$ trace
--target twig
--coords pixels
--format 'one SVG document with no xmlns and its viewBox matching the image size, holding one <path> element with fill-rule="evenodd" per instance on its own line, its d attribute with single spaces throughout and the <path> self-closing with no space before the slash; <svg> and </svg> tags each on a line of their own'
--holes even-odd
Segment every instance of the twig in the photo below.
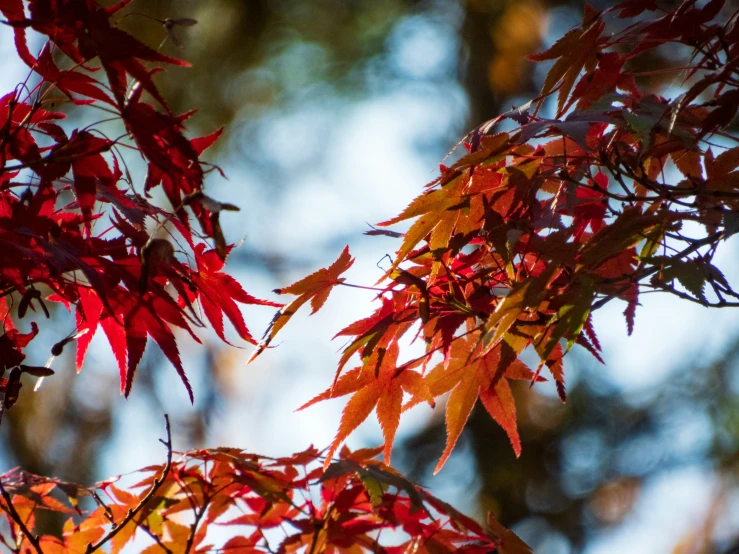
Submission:
<svg viewBox="0 0 739 554">
<path fill-rule="evenodd" d="M 9 552 L 18 552 L 18 547 L 14 547 L 9 544 L 5 537 L 1 534 L 0 535 L 0 543 L 7 548 Z"/>
<path fill-rule="evenodd" d="M 143 529 L 157 544 L 160 547 L 164 550 L 166 554 L 173 554 L 173 552 L 167 545 L 163 543 L 161 538 L 154 532 L 151 529 L 145 522 L 140 522 L 139 527 Z"/>
<path fill-rule="evenodd" d="M 95 544 L 89 543 L 84 554 L 90 554 L 101 548 L 102 546 L 114 537 L 139 513 L 153 497 L 165 481 L 170 471 L 172 459 L 172 452 L 171 429 L 168 414 L 164 414 L 167 438 L 166 442 L 160 439 L 165 445 L 167 449 L 167 461 L 161 475 L 155 479 L 150 490 L 141 500 L 134 509 L 129 509 L 126 515 L 120 523 L 114 524 L 111 530 Z M 42 554 L 40 550 L 38 554 Z"/>
<path fill-rule="evenodd" d="M 113 524 L 115 524 L 114 517 L 109 507 L 103 501 L 95 490 L 90 493 L 98 505 L 99 507 L 103 508 L 105 517 Z"/>
<path fill-rule="evenodd" d="M 667 285 L 661 284 L 654 287 L 658 290 L 668 292 L 682 299 L 690 301 L 704 307 L 716 308 L 729 307 L 739 307 L 739 302 L 732 302 L 722 299 L 717 302 L 710 302 L 710 301 L 694 297 L 686 293 L 677 290 Z"/>
<path fill-rule="evenodd" d="M 33 546 L 37 554 L 43 554 L 43 550 L 41 548 L 38 537 L 32 534 L 32 533 L 27 527 L 18 513 L 13 504 L 10 496 L 4 487 L 0 480 L 0 493 L 8 507 L 2 506 L 3 511 L 5 511 L 18 526 L 23 534 Z"/>
<path fill-rule="evenodd" d="M 199 511 L 196 510 L 195 515 L 195 519 L 193 523 L 184 549 L 183 554 L 189 554 L 191 549 L 193 545 L 194 539 L 200 522 L 208 507 L 209 503 L 209 499 L 206 495 L 203 504 Z"/>
</svg>

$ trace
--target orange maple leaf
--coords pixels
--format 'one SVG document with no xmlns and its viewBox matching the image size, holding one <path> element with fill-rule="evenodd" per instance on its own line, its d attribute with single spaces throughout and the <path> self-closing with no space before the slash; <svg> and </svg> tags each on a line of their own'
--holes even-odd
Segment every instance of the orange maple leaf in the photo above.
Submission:
<svg viewBox="0 0 739 554">
<path fill-rule="evenodd" d="M 271 322 L 257 347 L 247 362 L 247 365 L 256 359 L 268 346 L 277 334 L 303 304 L 310 300 L 312 309 L 311 315 L 317 312 L 325 303 L 333 287 L 342 283 L 346 279 L 338 277 L 350 268 L 355 261 L 350 255 L 348 246 L 346 246 L 337 260 L 327 268 L 323 268 L 304 278 L 286 287 L 273 290 L 278 294 L 288 294 L 297 295 L 298 297 L 280 309 Z"/>
<path fill-rule="evenodd" d="M 301 410 L 322 400 L 353 394 L 343 411 L 338 432 L 327 453 L 325 464 L 327 467 L 338 448 L 349 435 L 375 410 L 384 438 L 384 464 L 390 464 L 392 447 L 400 419 L 404 391 L 423 399 L 433 406 L 433 399 L 420 374 L 410 369 L 397 372 L 398 343 L 394 341 L 386 348 L 377 348 L 363 366 L 355 368 L 339 378 L 335 385 L 317 396 L 298 409 Z"/>
</svg>

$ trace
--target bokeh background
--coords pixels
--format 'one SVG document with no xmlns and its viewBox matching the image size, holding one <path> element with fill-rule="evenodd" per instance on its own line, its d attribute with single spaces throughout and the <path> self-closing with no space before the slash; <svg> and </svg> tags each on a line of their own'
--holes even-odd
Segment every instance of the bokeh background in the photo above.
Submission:
<svg viewBox="0 0 739 554">
<path fill-rule="evenodd" d="M 549 66 L 527 63 L 523 55 L 546 48 L 581 19 L 582 2 L 522 0 L 140 0 L 127 7 L 121 25 L 167 53 L 192 61 L 192 69 L 171 69 L 157 80 L 175 111 L 201 108 L 191 121 L 192 134 L 206 134 L 225 124 L 224 138 L 208 156 L 226 172 L 228 181 L 212 173 L 207 184 L 209 195 L 241 206 L 241 212 L 222 218 L 227 238 L 242 245 L 229 258 L 229 269 L 253 295 L 276 299 L 270 291 L 331 262 L 347 242 L 358 259 L 347 282 L 371 285 L 381 273 L 376 264 L 399 246 L 391 238 L 363 236 L 368 225 L 395 215 L 437 174 L 437 164 L 470 128 L 536 95 Z M 644 295 L 633 337 L 626 337 L 621 304 L 610 305 L 596 313 L 595 324 L 605 348 L 606 367 L 575 352 L 567 364 L 569 400 L 564 406 L 548 385 L 516 388 L 523 454 L 516 460 L 505 435 L 482 410 L 475 410 L 452 458 L 439 476 L 430 473 L 444 446 L 443 409 L 414 408 L 401 423 L 393 464 L 435 493 L 476 518 L 491 510 L 542 554 L 651 553 L 703 554 L 726 552 L 739 534 L 739 311 L 706 309 L 665 296 Z M 176 449 L 228 445 L 280 456 L 309 446 L 327 447 L 334 435 L 344 402 L 335 400 L 298 413 L 293 410 L 330 384 L 342 344 L 330 338 L 344 325 L 370 313 L 373 294 L 341 287 L 318 315 L 299 314 L 280 336 L 280 344 L 246 367 L 251 347 L 231 348 L 205 332 L 203 348 L 180 336 L 181 351 L 197 397 L 192 407 L 176 375 L 153 344 L 149 346 L 129 399 L 118 396 L 117 369 L 103 336 L 96 337 L 81 375 L 75 374 L 72 348 L 54 362 L 55 375 L 35 395 L 26 390 L 0 427 L 0 470 L 19 465 L 31 471 L 86 483 L 162 461 L 163 412 L 172 416 Z M 35 344 L 30 363 L 45 363 L 50 345 L 74 328 L 70 315 L 58 307 Z M 16 60 L 10 33 L 3 26 L 0 30 L 1 82 L 3 93 L 25 78 L 28 71 Z M 350 447 L 381 443 L 379 426 L 371 420 L 350 437 Z M 274 314 L 270 308 L 246 307 L 246 323 L 258 336 Z M 654 89 L 675 86 L 674 74 L 640 76 L 640 85 Z M 723 245 L 723 271 L 739 275 L 736 243 Z M 197 19 L 196 26 L 175 26 L 169 36 L 161 23 L 167 18 Z M 667 61 L 655 56 L 644 62 L 656 69 Z M 591 2 L 601 9 L 611 3 Z"/>
</svg>

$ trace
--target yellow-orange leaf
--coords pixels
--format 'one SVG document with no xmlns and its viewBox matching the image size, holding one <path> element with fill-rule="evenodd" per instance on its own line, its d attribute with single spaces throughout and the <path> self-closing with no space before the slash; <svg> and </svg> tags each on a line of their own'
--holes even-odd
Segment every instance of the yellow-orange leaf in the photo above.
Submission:
<svg viewBox="0 0 739 554">
<path fill-rule="evenodd" d="M 338 432 L 327 453 L 324 467 L 328 467 L 334 454 L 337 449 L 343 442 L 371 413 L 379 401 L 383 388 L 377 380 L 376 382 L 356 392 L 349 401 L 343 410 Z"/>
<path fill-rule="evenodd" d="M 460 382 L 468 368 L 468 362 L 463 358 L 452 358 L 446 366 L 442 361 L 434 367 L 425 377 L 425 384 L 433 397 L 437 397 L 451 390 Z M 419 403 L 422 399 L 418 398 L 411 402 L 412 405 Z"/>
<path fill-rule="evenodd" d="M 443 467 L 450 455 L 466 423 L 478 397 L 479 387 L 476 372 L 470 368 L 464 375 L 459 383 L 451 393 L 447 403 L 446 414 L 447 439 L 445 449 L 434 471 L 436 475 Z"/>
<path fill-rule="evenodd" d="M 434 261 L 429 279 L 429 284 L 433 281 L 439 270 L 441 265 L 441 260 L 444 252 L 447 249 L 456 224 L 459 212 L 450 212 L 443 217 L 438 225 L 434 229 L 431 235 L 429 244 Z"/>
<path fill-rule="evenodd" d="M 372 377 L 368 372 L 364 372 L 362 367 L 357 367 L 348 372 L 340 377 L 334 386 L 327 389 L 297 409 L 296 411 L 301 411 L 318 402 L 332 398 L 340 397 L 355 392 L 361 388 L 366 384 L 372 381 Z"/>
<path fill-rule="evenodd" d="M 380 226 L 389 226 L 404 220 L 428 213 L 440 213 L 459 202 L 458 194 L 459 190 L 464 184 L 465 181 L 461 175 L 456 177 L 441 188 L 427 191 L 417 197 L 397 216 L 389 220 L 379 223 Z"/>
<path fill-rule="evenodd" d="M 300 295 L 309 294 L 314 295 L 326 288 L 337 284 L 342 281 L 338 276 L 350 268 L 354 261 L 349 252 L 349 247 L 346 246 L 337 260 L 327 268 L 323 268 L 286 287 L 275 290 L 279 294 L 285 294 Z"/>
<path fill-rule="evenodd" d="M 390 463 L 392 446 L 400 419 L 404 389 L 433 405 L 433 398 L 421 375 L 407 368 L 396 374 L 397 370 L 396 366 L 399 349 L 398 343 L 393 341 L 385 348 L 378 347 L 360 368 L 356 368 L 339 378 L 334 387 L 328 389 L 300 408 L 302 409 L 319 401 L 354 393 L 343 412 L 339 430 L 327 456 L 327 465 L 336 450 L 351 432 L 366 419 L 375 407 L 377 417 L 382 429 L 384 440 L 384 453 L 385 463 Z"/>
<path fill-rule="evenodd" d="M 400 248 L 397 253 L 396 258 L 391 267 L 378 282 L 380 282 L 389 276 L 416 246 L 439 222 L 438 214 L 430 213 L 418 218 L 406 233 Z"/>
<path fill-rule="evenodd" d="M 501 554 L 532 554 L 532 549 L 512 531 L 501 525 L 491 513 L 488 513 L 487 522 L 489 531 L 496 540 L 497 551 Z"/>
<path fill-rule="evenodd" d="M 405 369 L 396 379 L 399 381 L 403 389 L 420 402 L 425 401 L 433 408 L 435 405 L 434 397 L 423 376 L 416 372 L 411 370 Z"/>
<path fill-rule="evenodd" d="M 279 310 L 265 332 L 261 341 L 247 362 L 249 364 L 264 351 L 278 333 L 302 305 L 310 300 L 312 309 L 311 315 L 318 311 L 324 304 L 334 286 L 340 284 L 345 280 L 339 276 L 349 269 L 355 261 L 348 252 L 350 247 L 346 246 L 337 260 L 327 268 L 323 268 L 304 278 L 286 287 L 273 291 L 279 294 L 289 294 L 298 295 L 297 298 Z"/>
<path fill-rule="evenodd" d="M 515 402 L 509 385 L 507 379 L 500 379 L 496 385 L 480 392 L 480 399 L 483 405 L 496 422 L 505 430 L 508 435 L 514 451 L 517 457 L 521 455 L 521 445 L 519 435 L 517 430 Z"/>
<path fill-rule="evenodd" d="M 382 429 L 384 440 L 384 464 L 390 464 L 392 447 L 395 435 L 400 419 L 403 391 L 397 383 L 394 387 L 391 383 L 382 394 L 377 404 L 377 417 Z"/>
</svg>

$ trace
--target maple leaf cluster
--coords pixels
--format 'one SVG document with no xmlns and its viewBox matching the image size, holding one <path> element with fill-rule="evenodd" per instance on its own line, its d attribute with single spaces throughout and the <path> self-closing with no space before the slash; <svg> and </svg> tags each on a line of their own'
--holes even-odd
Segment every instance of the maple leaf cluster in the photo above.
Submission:
<svg viewBox="0 0 739 554">
<path fill-rule="evenodd" d="M 686 0 L 671 12 L 660 11 L 654 2 L 631 0 L 600 12 L 586 4 L 582 21 L 546 51 L 529 57 L 534 62 L 552 62 L 539 97 L 491 120 L 469 133 L 462 143 L 468 152 L 449 166 L 440 165 L 440 175 L 397 216 L 378 224 L 381 228 L 412 220 L 406 233 L 374 228 L 366 234 L 402 237 L 400 246 L 381 280 L 375 313 L 342 329 L 336 337 L 347 337 L 333 385 L 307 404 L 351 394 L 328 456 L 375 410 L 385 438 L 384 461 L 390 463 L 392 445 L 402 412 L 424 401 L 433 407 L 437 398 L 448 393 L 446 404 L 447 445 L 435 471 L 439 471 L 452 451 L 477 400 L 508 435 L 517 456 L 521 450 L 510 380 L 541 381 L 546 367 L 563 402 L 566 398 L 563 357 L 577 344 L 602 362 L 601 347 L 593 325 L 593 312 L 615 299 L 624 300 L 626 325 L 631 335 L 640 294 L 662 290 L 704 306 L 739 307 L 739 294 L 713 260 L 721 243 L 739 230 L 739 147 L 730 127 L 739 107 L 739 12 L 729 13 L 722 0 L 712 0 L 702 5 Z M 668 98 L 667 91 L 641 91 L 640 78 L 653 73 L 636 71 L 642 58 L 656 48 L 669 48 L 676 66 L 658 69 L 681 84 L 680 92 Z M 277 292 L 308 295 L 314 280 L 321 288 L 339 282 L 337 273 L 330 271 Z M 402 362 L 400 344 L 404 337 L 425 342 L 424 355 Z M 540 363 L 530 368 L 519 357 L 528 350 L 537 355 Z M 503 121 L 514 127 L 505 133 L 496 130 Z M 346 371 L 347 364 L 358 357 L 361 365 Z M 292 305 L 299 306 L 308 298 L 301 295 Z M 266 338 L 271 339 L 279 328 L 276 324 Z"/>
<path fill-rule="evenodd" d="M 410 224 L 405 232 L 374 228 L 369 234 L 403 239 L 377 284 L 377 309 L 336 333 L 346 340 L 332 385 L 302 406 L 349 395 L 336 436 L 325 456 L 313 449 L 288 458 L 270 459 L 231 449 L 192 451 L 174 463 L 169 439 L 167 464 L 142 470 L 147 478 L 125 491 L 112 480 L 88 489 L 14 470 L 0 477 L 0 505 L 10 529 L 2 538 L 13 552 L 93 552 L 109 542 L 116 553 L 135 536 L 148 535 L 152 552 L 207 552 L 211 525 L 247 526 L 249 532 L 230 539 L 220 548 L 240 552 L 529 552 L 521 540 L 490 518 L 487 531 L 400 476 L 388 466 L 402 412 L 446 397 L 447 444 L 435 471 L 439 471 L 452 453 L 477 400 L 507 433 L 516 456 L 522 452 L 510 380 L 543 381 L 549 373 L 563 401 L 567 398 L 563 359 L 576 344 L 603 361 L 592 314 L 612 300 L 623 300 L 627 330 L 632 333 L 641 294 L 663 291 L 704 306 L 738 307 L 739 293 L 717 265 L 720 245 L 739 230 L 739 147 L 731 126 L 739 109 L 739 11 L 730 14 L 723 0 L 685 1 L 671 11 L 660 10 L 654 1 L 629 0 L 600 12 L 586 4 L 581 24 L 530 61 L 551 63 L 540 96 L 479 126 L 461 141 L 468 152 L 447 166 L 402 213 L 377 225 Z M 11 408 L 19 396 L 23 373 L 43 378 L 53 374 L 51 361 L 76 340 L 78 370 L 95 332 L 101 327 L 116 357 L 122 392 L 127 395 L 150 336 L 158 344 L 192 395 L 175 340 L 175 327 L 193 333 L 206 320 L 225 342 L 224 315 L 259 357 L 305 303 L 318 312 L 335 286 L 350 285 L 342 276 L 354 263 L 347 247 L 333 264 L 274 292 L 296 296 L 285 306 L 251 296 L 223 269 L 230 250 L 220 226 L 220 212 L 239 209 L 205 194 L 205 175 L 219 168 L 203 163 L 200 155 L 220 137 L 221 129 L 203 138 L 186 138 L 184 124 L 191 114 L 173 115 L 153 80 L 163 65 L 187 65 L 148 47 L 114 25 L 116 16 L 129 0 L 104 8 L 93 0 L 0 0 L 0 11 L 14 31 L 16 50 L 39 80 L 32 88 L 26 83 L 0 99 L 0 307 L 4 325 L 0 341 L 2 410 Z M 55 344 L 46 368 L 24 364 L 26 347 L 38 333 L 38 320 L 26 327 L 13 319 L 49 313 L 46 301 L 60 302 L 75 313 L 75 329 Z M 98 125 L 70 131 L 63 126 L 64 114 L 52 110 L 60 95 L 86 110 L 97 109 L 122 125 L 122 135 L 111 140 Z M 382 448 L 351 454 L 341 444 L 374 411 L 385 439 Z M 252 338 L 237 304 L 265 304 L 280 308 L 259 343 Z M 35 536 L 36 512 L 41 509 L 74 513 L 61 538 Z M 137 150 L 149 171 L 138 191 L 120 153 L 122 148 Z M 640 72 L 640 62 L 657 48 L 669 48 L 675 66 Z M 679 87 L 649 91 L 642 77 L 668 73 Z M 402 340 L 424 342 L 424 354 L 405 360 Z M 48 38 L 37 56 L 28 49 L 28 28 Z M 378 544 L 383 529 L 404 534 L 393 547 Z M 159 186 L 170 208 L 154 204 L 149 193 Z M 98 507 L 83 514 L 77 500 L 91 497 Z M 521 359 L 526 352 L 539 358 L 531 367 Z M 67 497 L 69 506 L 52 495 L 55 491 Z M 382 452 L 385 464 L 371 460 Z M 278 527 L 284 535 L 273 545 Z"/>
<path fill-rule="evenodd" d="M 114 17 L 130 0 L 104 8 L 92 0 L 30 1 L 0 0 L 0 11 L 14 31 L 18 54 L 36 76 L 37 84 L 32 88 L 24 84 L 0 99 L 0 305 L 5 326 L 0 345 L 3 372 L 9 372 L 0 387 L 5 392 L 3 409 L 11 408 L 18 396 L 22 372 L 44 377 L 54 370 L 23 365 L 24 349 L 39 330 L 35 321 L 27 334 L 15 329 L 10 313 L 16 299 L 18 319 L 41 312 L 50 317 L 44 299 L 59 302 L 75 312 L 76 327 L 52 348 L 52 358 L 61 354 L 65 345 L 77 339 L 76 365 L 81 370 L 89 343 L 100 326 L 108 339 L 119 368 L 121 391 L 129 395 L 136 370 L 150 336 L 177 370 L 192 400 L 193 394 L 180 358 L 173 329 L 185 329 L 198 342 L 192 328 L 205 326 L 201 313 L 225 342 L 223 316 L 230 320 L 241 339 L 254 344 L 237 303 L 280 306 L 248 295 L 237 281 L 222 271 L 230 249 L 220 228 L 219 213 L 239 208 L 215 200 L 205 193 L 204 179 L 214 168 L 201 161 L 201 154 L 219 138 L 222 130 L 201 138 L 186 138 L 184 123 L 191 114 L 173 115 L 152 79 L 166 65 L 189 65 L 152 49 L 115 26 Z M 65 115 L 51 110 L 61 97 L 75 105 L 99 111 L 107 122 L 117 121 L 124 131 L 118 138 L 108 138 L 99 125 L 70 130 L 62 125 Z M 120 150 L 135 149 L 147 167 L 146 181 L 139 187 L 132 180 Z M 37 57 L 31 54 L 25 35 L 29 29 L 48 38 Z M 158 206 L 149 194 L 160 186 L 171 208 Z M 154 102 L 144 101 L 144 93 Z"/>
<path fill-rule="evenodd" d="M 121 392 L 128 395 L 150 336 L 176 369 L 192 400 L 193 394 L 182 364 L 174 332 L 178 327 L 200 342 L 193 329 L 209 325 L 225 343 L 224 315 L 242 340 L 256 345 L 256 357 L 301 306 L 309 301 L 314 312 L 320 309 L 353 261 L 347 248 L 333 265 L 276 292 L 298 296 L 286 306 L 253 297 L 223 268 L 231 249 L 220 228 L 220 212 L 239 209 L 208 196 L 203 189 L 206 174 L 216 168 L 203 162 L 200 155 L 220 137 L 221 130 L 200 138 L 186 138 L 184 123 L 191 114 L 173 115 L 152 79 L 165 65 L 188 65 L 148 47 L 115 26 L 114 18 L 130 0 L 105 8 L 93 0 L 0 0 L 0 11 L 14 31 L 17 53 L 36 76 L 0 99 L 0 316 L 4 322 L 0 343 L 2 412 L 16 403 L 25 373 L 41 379 L 53 375 L 53 360 L 75 342 L 77 370 L 81 369 L 93 337 L 101 327 L 112 349 L 119 370 Z M 0 542 L 13 552 L 90 554 L 104 547 L 115 553 L 142 535 L 152 544 L 143 552 L 206 552 L 215 548 L 208 531 L 218 524 L 234 530 L 219 548 L 231 552 L 489 552 L 528 553 L 528 547 L 491 517 L 487 530 L 374 459 L 381 449 L 341 453 L 341 460 L 329 466 L 337 447 L 333 445 L 327 458 L 314 448 L 287 458 L 271 459 L 228 448 L 183 453 L 174 462 L 168 420 L 167 463 L 142 469 L 143 479 L 126 490 L 114 478 L 89 488 L 13 470 L 0 476 L 0 507 L 5 519 Z M 40 330 L 36 316 L 25 333 L 19 329 L 30 315 L 50 317 L 48 301 L 60 303 L 74 313 L 75 327 L 52 347 L 46 367 L 25 365 L 25 350 Z M 259 345 L 250 334 L 238 304 L 258 304 L 281 307 Z M 80 129 L 64 128 L 65 115 L 52 109 L 61 95 L 74 105 L 104 113 L 105 121 Z M 37 534 L 37 517 L 41 510 L 71 515 L 59 536 Z M 136 150 L 147 167 L 146 181 L 137 188 L 120 153 L 123 148 Z M 371 394 L 397 418 L 400 414 L 400 389 L 375 387 Z M 29 51 L 26 35 L 28 28 L 48 38 L 37 56 Z M 170 209 L 156 204 L 150 193 L 160 186 Z M 379 544 L 383 529 L 395 534 L 395 547 Z M 116 121 L 124 132 L 113 140 L 103 131 Z M 387 378 L 393 352 L 389 352 L 382 381 L 393 385 L 402 381 Z M 401 379 L 409 388 L 419 381 L 411 370 Z M 389 445 L 395 429 L 387 428 Z"/>
<path fill-rule="evenodd" d="M 400 554 L 408 552 L 487 554 L 496 550 L 502 554 L 530 554 L 530 550 L 518 537 L 491 518 L 488 533 L 480 525 L 373 458 L 379 450 L 342 451 L 342 457 L 324 470 L 321 454 L 313 448 L 286 458 L 267 458 L 229 447 L 177 453 L 178 461 L 173 461 L 170 449 L 168 463 L 141 469 L 139 480 L 129 487 L 121 486 L 118 479 L 110 479 L 89 488 L 52 479 L 34 476 L 17 469 L 0 476 L 0 500 L 9 526 L 0 536 L 5 545 L 17 545 L 17 552 L 90 554 L 105 546 L 116 554 L 138 538 L 144 554 L 224 551 L 238 553 L 338 552 Z M 68 516 L 60 537 L 35 534 L 37 513 L 41 509 Z M 394 534 L 393 547 L 379 543 L 383 532 Z M 218 540 L 208 533 L 215 526 L 219 526 Z"/>
</svg>

